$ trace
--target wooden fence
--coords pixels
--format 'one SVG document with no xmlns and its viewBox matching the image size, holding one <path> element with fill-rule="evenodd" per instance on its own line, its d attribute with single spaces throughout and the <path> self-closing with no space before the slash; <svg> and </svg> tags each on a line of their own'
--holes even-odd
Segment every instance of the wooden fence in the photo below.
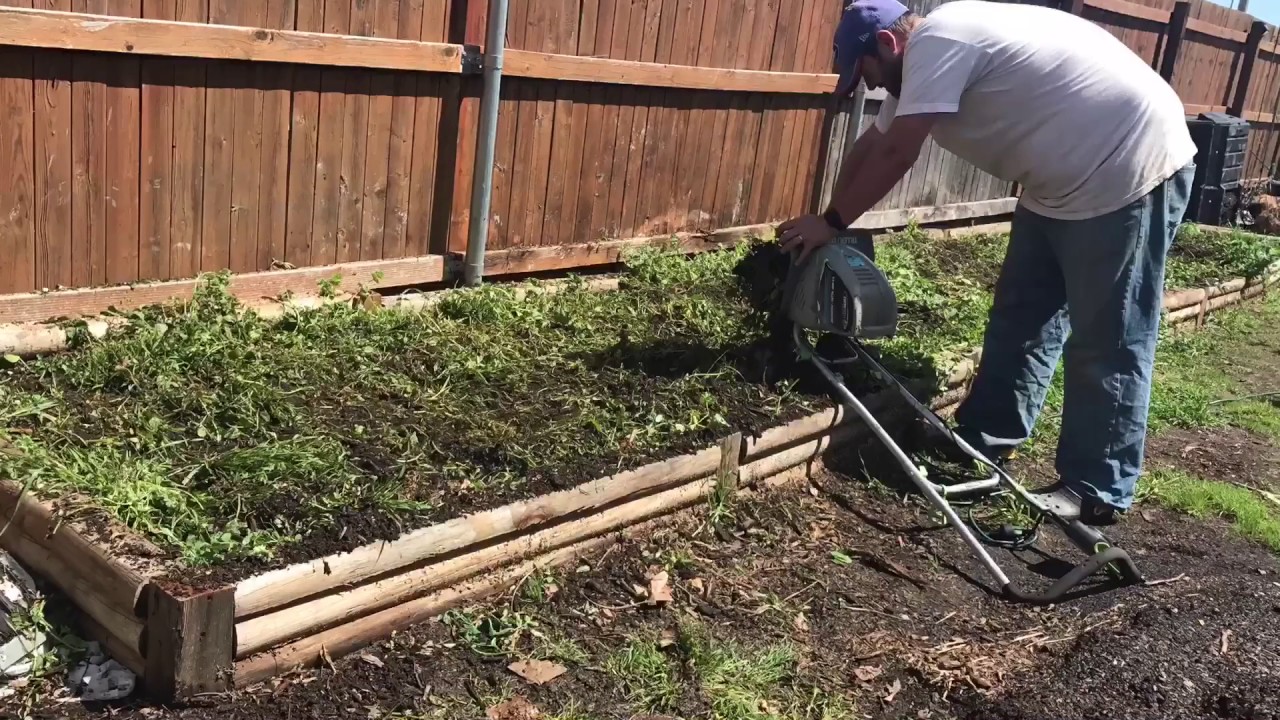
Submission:
<svg viewBox="0 0 1280 720">
<path fill-rule="evenodd" d="M 45 294 L 42 290 L 186 280 L 205 270 L 287 271 L 245 288 L 279 291 L 282 276 L 312 283 L 320 273 L 295 270 L 343 263 L 347 275 L 368 280 L 376 269 L 387 286 L 436 282 L 450 275 L 444 258 L 465 248 L 479 108 L 479 62 L 488 2 L 479 0 L 0 0 L 0 162 L 0 294 L 0 321 L 134 304 L 190 291 L 190 283 Z M 851 136 L 847 102 L 832 106 L 829 43 L 842 3 L 774 0 L 512 0 L 494 179 L 488 270 L 522 272 L 573 267 L 616 259 L 620 240 L 768 224 L 817 206 Z M 1192 112 L 1234 104 L 1236 83 L 1256 56 L 1243 107 L 1256 126 L 1249 171 L 1256 177 L 1276 158 L 1276 30 L 1254 38 L 1248 16 L 1196 1 L 1180 33 L 1174 4 L 1138 5 L 1120 0 L 1089 0 L 1073 9 L 1110 28 L 1156 67 L 1176 45 L 1174 81 Z M 1008 212 L 1010 188 L 931 145 L 905 182 L 880 204 L 874 222 L 893 226 L 909 216 L 967 217 Z M 863 126 L 872 122 L 877 103 L 870 102 Z"/>
</svg>

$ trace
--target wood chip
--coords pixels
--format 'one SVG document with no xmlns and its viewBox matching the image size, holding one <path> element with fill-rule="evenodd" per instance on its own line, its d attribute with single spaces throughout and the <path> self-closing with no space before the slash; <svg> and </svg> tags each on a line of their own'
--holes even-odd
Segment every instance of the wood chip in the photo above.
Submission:
<svg viewBox="0 0 1280 720">
<path fill-rule="evenodd" d="M 811 629 L 807 619 L 803 613 L 799 613 L 794 619 L 793 624 L 796 630 L 803 633 L 806 633 Z"/>
<path fill-rule="evenodd" d="M 529 683 L 535 685 L 543 685 L 563 675 L 567 670 L 564 666 L 543 660 L 525 660 L 509 664 L 508 669 Z"/>
<path fill-rule="evenodd" d="M 1147 581 L 1146 584 L 1148 587 L 1174 583 L 1188 579 L 1185 573 L 1171 578 Z"/>
<path fill-rule="evenodd" d="M 650 581 L 648 592 L 650 604 L 660 604 L 672 602 L 673 598 L 671 589 L 669 583 L 669 577 L 667 572 L 664 571 L 656 574 Z"/>
<path fill-rule="evenodd" d="M 327 647 L 322 645 L 320 649 L 320 657 L 323 663 L 329 667 L 331 671 L 336 672 L 336 668 L 330 654 L 327 649 Z"/>
<path fill-rule="evenodd" d="M 541 712 L 526 699 L 520 696 L 516 696 L 507 701 L 489 708 L 485 711 L 488 720 L 536 720 L 541 717 Z"/>
<path fill-rule="evenodd" d="M 385 663 L 380 659 L 370 654 L 361 654 L 360 660 L 370 665 L 380 668 L 385 667 Z"/>
<path fill-rule="evenodd" d="M 896 678 L 888 688 L 888 692 L 884 699 L 885 703 L 892 703 L 902 688 L 901 681 Z"/>
<path fill-rule="evenodd" d="M 1224 629 L 1221 636 L 1219 652 L 1220 655 L 1225 656 L 1228 654 L 1229 644 L 1229 639 L 1233 632 L 1229 629 Z"/>
<path fill-rule="evenodd" d="M 703 595 L 705 594 L 705 584 L 703 579 L 699 578 L 694 578 L 688 582 L 690 587 L 696 594 Z"/>
<path fill-rule="evenodd" d="M 854 670 L 854 674 L 857 679 L 862 682 L 869 682 L 882 674 L 883 670 L 880 666 L 860 666 Z"/>
</svg>

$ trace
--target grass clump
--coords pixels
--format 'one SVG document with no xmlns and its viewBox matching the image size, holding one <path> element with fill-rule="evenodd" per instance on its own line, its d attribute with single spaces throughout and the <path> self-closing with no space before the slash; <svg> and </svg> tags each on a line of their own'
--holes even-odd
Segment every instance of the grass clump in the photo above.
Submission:
<svg viewBox="0 0 1280 720">
<path fill-rule="evenodd" d="M 609 657 L 605 665 L 606 671 L 620 682 L 630 702 L 644 712 L 658 713 L 673 709 L 681 696 L 681 688 L 672 662 L 655 641 L 633 638 L 621 649 Z"/>
<path fill-rule="evenodd" d="M 1144 479 L 1147 496 L 1168 507 L 1196 518 L 1217 517 L 1228 520 L 1239 534 L 1267 547 L 1274 552 L 1280 553 L 1280 510 L 1255 491 L 1235 485 L 1203 479 L 1177 470 L 1158 469 L 1152 472 Z"/>
<path fill-rule="evenodd" d="M 786 643 L 776 644 L 757 651 L 750 651 L 734 643 L 715 643 L 701 626 L 689 625 L 682 629 L 681 645 L 695 671 L 700 688 L 709 701 L 714 720 L 765 720 L 781 717 L 785 694 L 781 685 L 793 678 L 799 658 L 794 647 Z"/>
</svg>

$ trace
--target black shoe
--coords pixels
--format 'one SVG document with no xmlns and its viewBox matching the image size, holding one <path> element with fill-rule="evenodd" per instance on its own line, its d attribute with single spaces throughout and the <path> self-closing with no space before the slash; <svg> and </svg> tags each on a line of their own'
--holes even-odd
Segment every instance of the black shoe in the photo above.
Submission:
<svg viewBox="0 0 1280 720">
<path fill-rule="evenodd" d="M 1115 525 L 1123 514 L 1123 511 L 1106 504 L 1095 498 L 1084 498 L 1081 504 L 1080 520 L 1087 525 L 1095 527 L 1102 527 Z"/>
</svg>

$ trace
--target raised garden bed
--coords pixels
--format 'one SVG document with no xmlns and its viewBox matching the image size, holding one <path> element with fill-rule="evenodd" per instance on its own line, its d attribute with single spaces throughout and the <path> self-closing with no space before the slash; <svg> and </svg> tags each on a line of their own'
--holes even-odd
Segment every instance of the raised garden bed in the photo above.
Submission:
<svg viewBox="0 0 1280 720">
<path fill-rule="evenodd" d="M 344 304 L 288 314 L 276 322 L 240 310 L 213 282 L 189 305 L 136 312 L 121 330 L 62 354 L 15 364 L 0 391 L 7 426 L 0 461 L 0 517 L 14 516 L 2 544 L 67 594 L 87 616 L 89 629 L 160 694 L 188 695 L 246 683 L 355 648 L 521 576 L 535 562 L 558 562 L 607 539 L 609 533 L 801 467 L 858 432 L 825 398 L 796 383 L 768 384 L 753 377 L 762 329 L 734 285 L 732 270 L 741 249 L 697 257 L 650 254 L 637 257 L 616 292 L 599 293 L 581 283 L 520 298 L 499 287 L 453 294 L 420 311 L 370 311 Z M 903 305 L 902 335 L 882 348 L 893 365 L 942 393 L 933 403 L 942 409 L 958 401 L 973 363 L 962 361 L 978 341 L 1003 246 L 999 238 L 958 238 L 940 247 L 914 235 L 884 245 L 879 261 L 893 277 Z"/>
</svg>

